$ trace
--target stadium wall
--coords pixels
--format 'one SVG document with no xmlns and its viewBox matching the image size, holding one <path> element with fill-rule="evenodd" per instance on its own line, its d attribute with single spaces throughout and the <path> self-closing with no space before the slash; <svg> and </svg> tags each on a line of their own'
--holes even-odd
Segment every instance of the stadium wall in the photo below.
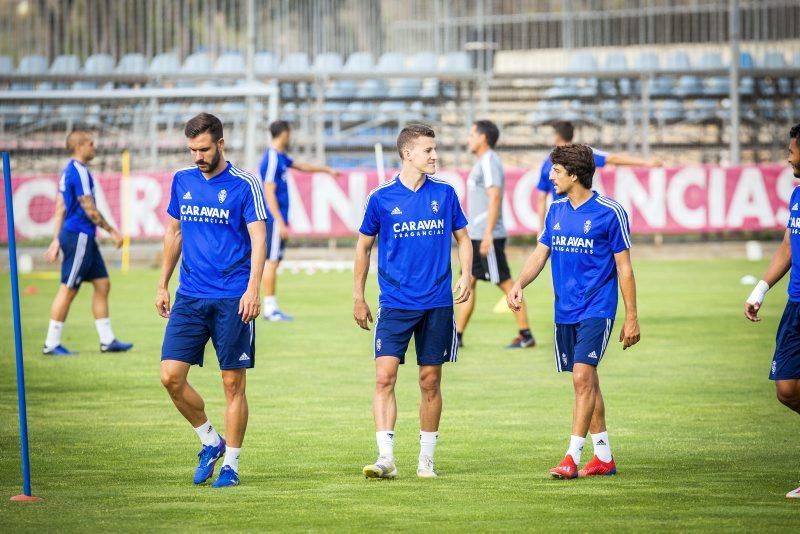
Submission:
<svg viewBox="0 0 800 534">
<path fill-rule="evenodd" d="M 666 234 L 778 229 L 784 227 L 789 214 L 788 203 L 796 183 L 790 168 L 784 165 L 761 165 L 737 167 L 704 166 L 646 169 L 615 168 L 599 170 L 593 188 L 620 202 L 630 214 L 633 233 L 643 234 L 662 233 Z M 293 172 L 290 187 L 291 203 L 290 222 L 294 235 L 318 238 L 352 236 L 357 232 L 366 196 L 380 182 L 375 170 L 353 169 L 335 177 L 322 173 Z M 58 179 L 57 175 L 30 175 L 13 178 L 14 208 L 18 240 L 50 238 Z M 167 172 L 133 173 L 130 179 L 130 234 L 133 239 L 154 240 L 163 237 L 172 174 Z M 509 169 L 506 173 L 506 186 L 502 213 L 510 235 L 531 235 L 539 231 L 536 203 L 539 170 Z M 104 173 L 96 177 L 96 195 L 98 206 L 116 228 L 121 226 L 121 207 L 124 201 L 119 173 Z M 437 175 L 454 185 L 466 209 L 467 170 L 442 170 Z M 0 235 L 5 243 L 5 219 L 0 224 Z"/>
</svg>

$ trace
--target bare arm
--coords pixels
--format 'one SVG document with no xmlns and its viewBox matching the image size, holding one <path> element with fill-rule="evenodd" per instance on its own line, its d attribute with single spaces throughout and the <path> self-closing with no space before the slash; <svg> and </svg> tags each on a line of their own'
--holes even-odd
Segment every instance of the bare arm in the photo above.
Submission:
<svg viewBox="0 0 800 534">
<path fill-rule="evenodd" d="M 779 246 L 762 278 L 768 287 L 762 290 L 758 298 L 753 298 L 753 294 L 745 303 L 744 308 L 744 313 L 746 318 L 754 322 L 762 320 L 757 315 L 767 289 L 772 287 L 788 272 L 791 267 L 791 253 L 790 230 L 786 229 L 783 240 L 780 246 Z"/>
<path fill-rule="evenodd" d="M 63 199 L 63 195 L 59 192 L 57 194 L 55 212 L 53 220 L 54 224 L 54 233 L 53 238 L 45 254 L 46 260 L 51 263 L 56 261 L 59 255 L 60 245 L 59 236 L 62 229 L 65 217 L 66 209 Z"/>
<path fill-rule="evenodd" d="M 465 302 L 470 298 L 472 286 L 472 252 L 473 254 L 472 244 L 466 228 L 462 228 L 453 232 L 453 235 L 457 243 L 459 260 L 461 269 L 461 274 L 454 289 L 455 295 L 454 303 L 459 304 Z"/>
<path fill-rule="evenodd" d="M 282 239 L 286 239 L 288 235 L 286 228 L 286 222 L 281 214 L 276 194 L 276 189 L 277 187 L 275 182 L 265 182 L 265 198 L 268 208 L 276 223 Z"/>
<path fill-rule="evenodd" d="M 247 224 L 251 245 L 251 262 L 250 275 L 247 288 L 240 300 L 239 308 L 238 312 L 241 316 L 243 322 L 247 323 L 257 318 L 260 313 L 260 300 L 259 287 L 266 259 L 266 223 L 262 220 L 258 220 Z"/>
<path fill-rule="evenodd" d="M 167 319 L 170 313 L 170 295 L 168 287 L 170 280 L 181 254 L 182 248 L 182 237 L 180 221 L 169 216 L 169 221 L 165 234 L 163 244 L 163 255 L 161 272 L 158 285 L 155 304 L 158 314 Z"/>
<path fill-rule="evenodd" d="M 640 339 L 640 331 L 638 321 L 638 313 L 636 299 L 636 290 L 634 274 L 630 258 L 630 250 L 625 250 L 614 255 L 619 282 L 625 308 L 625 319 L 621 330 L 619 339 L 623 344 L 623 350 L 637 343 Z"/>
<path fill-rule="evenodd" d="M 78 199 L 80 204 L 87 216 L 93 223 L 109 233 L 117 248 L 121 246 L 123 241 L 122 237 L 116 229 L 111 226 L 97 208 L 94 199 L 91 195 L 85 195 L 78 197 Z"/>
<path fill-rule="evenodd" d="M 624 166 L 647 167 L 658 167 L 662 165 L 661 161 L 657 159 L 643 159 L 637 158 L 623 154 L 609 154 L 606 158 L 606 163 L 611 165 Z"/>
<path fill-rule="evenodd" d="M 291 168 L 296 169 L 302 172 L 324 172 L 330 174 L 334 176 L 338 176 L 339 172 L 328 166 L 324 165 L 318 165 L 310 163 L 299 161 L 294 161 L 291 166 Z"/>
<path fill-rule="evenodd" d="M 537 190 L 537 212 L 539 219 L 539 232 L 543 231 L 546 216 L 547 204 L 547 199 L 548 193 L 544 191 Z"/>
<path fill-rule="evenodd" d="M 362 329 L 369 330 L 369 324 L 373 319 L 368 305 L 365 299 L 365 287 L 370 265 L 370 256 L 376 237 L 359 234 L 358 240 L 356 246 L 354 268 L 354 285 L 353 294 L 354 310 L 353 314 L 356 322 Z"/>
<path fill-rule="evenodd" d="M 550 255 L 550 248 L 542 243 L 538 243 L 533 253 L 527 258 L 519 277 L 507 295 L 507 303 L 510 308 L 515 311 L 520 311 L 523 299 L 523 289 L 537 278 L 543 269 Z"/>
<path fill-rule="evenodd" d="M 502 204 L 501 189 L 496 186 L 492 186 L 486 189 L 489 202 L 488 206 L 486 222 L 486 229 L 480 245 L 480 255 L 486 257 L 489 253 L 493 245 L 493 230 L 499 218 Z"/>
</svg>

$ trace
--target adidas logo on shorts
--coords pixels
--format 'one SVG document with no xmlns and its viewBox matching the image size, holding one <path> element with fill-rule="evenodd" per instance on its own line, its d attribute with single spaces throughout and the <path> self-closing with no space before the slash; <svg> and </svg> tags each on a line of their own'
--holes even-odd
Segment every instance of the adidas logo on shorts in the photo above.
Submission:
<svg viewBox="0 0 800 534">
<path fill-rule="evenodd" d="M 395 207 L 391 212 L 392 215 L 401 215 L 402 213 L 402 212 L 399 207 Z"/>
<path fill-rule="evenodd" d="M 587 357 L 591 359 L 597 359 L 597 356 L 596 351 L 593 351 L 589 353 Z"/>
<path fill-rule="evenodd" d="M 182 198 L 186 200 L 191 200 L 192 198 L 191 193 L 188 191 L 187 191 Z"/>
<path fill-rule="evenodd" d="M 249 361 L 250 359 L 250 357 L 245 353 L 241 353 L 243 354 L 239 357 L 239 361 Z"/>
</svg>

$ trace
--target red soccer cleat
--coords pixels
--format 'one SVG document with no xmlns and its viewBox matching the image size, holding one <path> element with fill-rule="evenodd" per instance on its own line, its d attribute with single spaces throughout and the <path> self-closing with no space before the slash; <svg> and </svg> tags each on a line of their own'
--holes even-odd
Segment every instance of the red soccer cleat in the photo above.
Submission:
<svg viewBox="0 0 800 534">
<path fill-rule="evenodd" d="M 616 474 L 616 467 L 613 458 L 608 462 L 604 462 L 595 455 L 585 466 L 585 467 L 578 472 L 578 476 L 582 477 L 591 476 L 608 476 Z"/>
<path fill-rule="evenodd" d="M 551 477 L 555 479 L 572 479 L 578 477 L 578 472 L 577 467 L 571 455 L 567 454 L 559 465 L 549 470 Z"/>
</svg>

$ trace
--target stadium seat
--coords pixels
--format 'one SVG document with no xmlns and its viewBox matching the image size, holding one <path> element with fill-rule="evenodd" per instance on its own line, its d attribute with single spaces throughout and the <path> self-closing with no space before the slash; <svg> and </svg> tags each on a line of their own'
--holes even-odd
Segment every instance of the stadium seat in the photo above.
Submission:
<svg viewBox="0 0 800 534">
<path fill-rule="evenodd" d="M 394 97 L 407 98 L 423 96 L 436 96 L 438 93 L 438 84 L 430 85 L 427 86 L 427 94 L 423 94 L 423 80 L 418 78 L 400 78 L 390 81 L 389 96 Z M 434 53 L 430 52 L 422 52 L 416 54 L 410 58 L 406 71 L 419 73 L 428 72 L 432 72 L 437 69 L 438 59 Z"/>
<path fill-rule="evenodd" d="M 286 56 L 278 68 L 279 72 L 286 73 L 306 73 L 310 70 L 308 54 L 301 52 L 297 53 L 291 53 Z"/>
<path fill-rule="evenodd" d="M 139 53 L 131 53 L 129 54 L 125 54 L 120 60 L 114 72 L 117 74 L 129 74 L 133 75 L 138 74 L 142 74 L 146 71 L 147 65 L 145 57 Z"/>
<path fill-rule="evenodd" d="M 600 116 L 604 122 L 611 123 L 621 123 L 625 122 L 625 118 L 621 106 L 620 102 L 613 100 L 605 100 L 600 103 Z"/>
<path fill-rule="evenodd" d="M 0 75 L 8 75 L 13 73 L 14 69 L 13 61 L 11 57 L 4 55 L 0 55 Z"/>
<path fill-rule="evenodd" d="M 108 54 L 94 54 L 87 59 L 84 65 L 83 71 L 87 74 L 109 74 L 113 72 L 115 65 L 114 58 Z"/>
<path fill-rule="evenodd" d="M 238 52 L 226 52 L 218 57 L 213 67 L 213 72 L 216 74 L 235 74 L 244 75 L 246 68 L 246 64 L 244 56 Z"/>
<path fill-rule="evenodd" d="M 748 52 L 745 51 L 740 53 L 740 74 L 739 91 L 741 95 L 748 96 L 752 96 L 755 91 L 755 81 L 752 76 L 747 75 L 747 71 L 754 68 L 754 61 L 752 55 Z"/>
<path fill-rule="evenodd" d="M 163 53 L 154 57 L 151 61 L 148 68 L 148 73 L 152 75 L 157 75 L 174 74 L 180 71 L 181 67 L 180 61 L 177 55 L 173 53 Z"/>
<path fill-rule="evenodd" d="M 456 72 L 461 73 L 473 71 L 472 61 L 468 53 L 463 51 L 458 51 L 446 54 L 440 59 L 439 66 L 439 70 L 443 72 Z"/>
<path fill-rule="evenodd" d="M 21 59 L 17 69 L 17 74 L 43 74 L 47 72 L 48 68 L 48 61 L 46 57 L 39 55 L 29 55 L 31 56 L 26 56 Z"/>
<path fill-rule="evenodd" d="M 656 76 L 648 82 L 648 92 L 651 97 L 660 97 L 673 95 L 673 81 L 670 77 L 664 76 Z M 659 55 L 653 52 L 641 52 L 637 57 L 635 64 L 635 68 L 638 73 L 657 71 L 661 68 L 660 59 Z M 641 93 L 641 79 L 634 79 L 633 84 L 632 92 L 637 95 Z M 673 68 L 668 64 L 667 68 Z"/>
<path fill-rule="evenodd" d="M 678 78 L 675 90 L 675 94 L 685 97 L 697 96 L 702 95 L 704 90 L 702 77 L 694 75 L 683 75 Z M 693 70 L 693 67 L 686 52 L 676 52 L 671 55 L 670 68 L 675 70 L 688 71 Z"/>
<path fill-rule="evenodd" d="M 555 120 L 559 120 L 563 109 L 562 103 L 558 101 L 546 100 L 541 100 L 536 103 L 534 111 L 530 112 L 527 116 L 527 120 L 534 125 L 540 125 L 549 123 Z"/>
<path fill-rule="evenodd" d="M 211 73 L 213 65 L 209 54 L 205 52 L 197 52 L 188 56 L 185 60 L 180 70 L 181 73 L 186 74 L 207 74 Z"/>
<path fill-rule="evenodd" d="M 311 70 L 316 73 L 321 73 L 328 74 L 342 71 L 344 63 L 341 55 L 337 53 L 324 53 L 316 56 L 313 63 Z"/>
<path fill-rule="evenodd" d="M 48 71 L 49 74 L 64 75 L 74 75 L 79 73 L 81 67 L 80 60 L 77 55 L 60 55 L 55 58 Z M 53 89 L 66 89 L 70 87 L 70 85 L 65 83 L 54 83 Z"/>
<path fill-rule="evenodd" d="M 614 80 L 608 79 L 600 81 L 600 87 L 601 93 L 605 96 L 618 96 L 616 95 L 626 96 L 630 95 L 631 85 L 630 79 L 624 78 Z M 616 72 L 624 72 L 628 71 L 627 59 L 624 53 L 620 52 L 612 52 L 607 55 L 603 67 L 603 71 Z"/>
<path fill-rule="evenodd" d="M 667 99 L 660 102 L 656 114 L 657 120 L 663 123 L 676 123 L 684 120 L 685 116 L 684 106 L 682 101 L 674 99 Z"/>
<path fill-rule="evenodd" d="M 258 52 L 254 55 L 254 71 L 257 76 L 273 75 L 277 67 L 273 53 L 266 51 Z"/>
<path fill-rule="evenodd" d="M 358 73 L 366 73 L 371 71 L 374 66 L 374 58 L 372 54 L 367 52 L 357 52 L 350 55 L 344 65 L 342 70 L 345 72 Z M 358 94 L 358 81 L 354 79 L 347 79 L 343 80 L 336 80 L 326 94 L 327 98 L 355 98 Z"/>
<path fill-rule="evenodd" d="M 687 111 L 686 116 L 688 121 L 700 123 L 714 121 L 719 118 L 718 109 L 718 101 L 715 99 L 698 99 L 693 102 L 693 106 Z"/>
<path fill-rule="evenodd" d="M 729 77 L 725 76 L 713 76 L 705 79 L 703 89 L 703 94 L 705 95 L 718 97 L 730 94 L 730 84 Z M 702 55 L 698 65 L 700 69 L 707 70 L 725 69 L 720 52 L 707 52 Z"/>
<path fill-rule="evenodd" d="M 382 80 L 368 80 L 359 91 L 359 96 L 379 97 L 382 96 L 405 96 L 406 90 L 401 84 L 401 88 L 395 89 L 396 81 L 387 89 L 387 84 Z M 385 53 L 379 59 L 374 70 L 380 73 L 400 73 L 405 71 L 405 59 L 403 55 L 399 53 Z M 410 96 L 418 96 L 418 93 Z"/>
<path fill-rule="evenodd" d="M 786 77 L 781 77 L 774 80 L 774 85 L 765 80 L 761 80 L 760 87 L 761 93 L 766 96 L 774 95 L 776 93 L 782 96 L 787 96 L 791 94 L 792 90 L 792 81 Z M 784 52 L 767 52 L 764 57 L 764 62 L 763 67 L 769 69 L 787 69 Z"/>
</svg>

